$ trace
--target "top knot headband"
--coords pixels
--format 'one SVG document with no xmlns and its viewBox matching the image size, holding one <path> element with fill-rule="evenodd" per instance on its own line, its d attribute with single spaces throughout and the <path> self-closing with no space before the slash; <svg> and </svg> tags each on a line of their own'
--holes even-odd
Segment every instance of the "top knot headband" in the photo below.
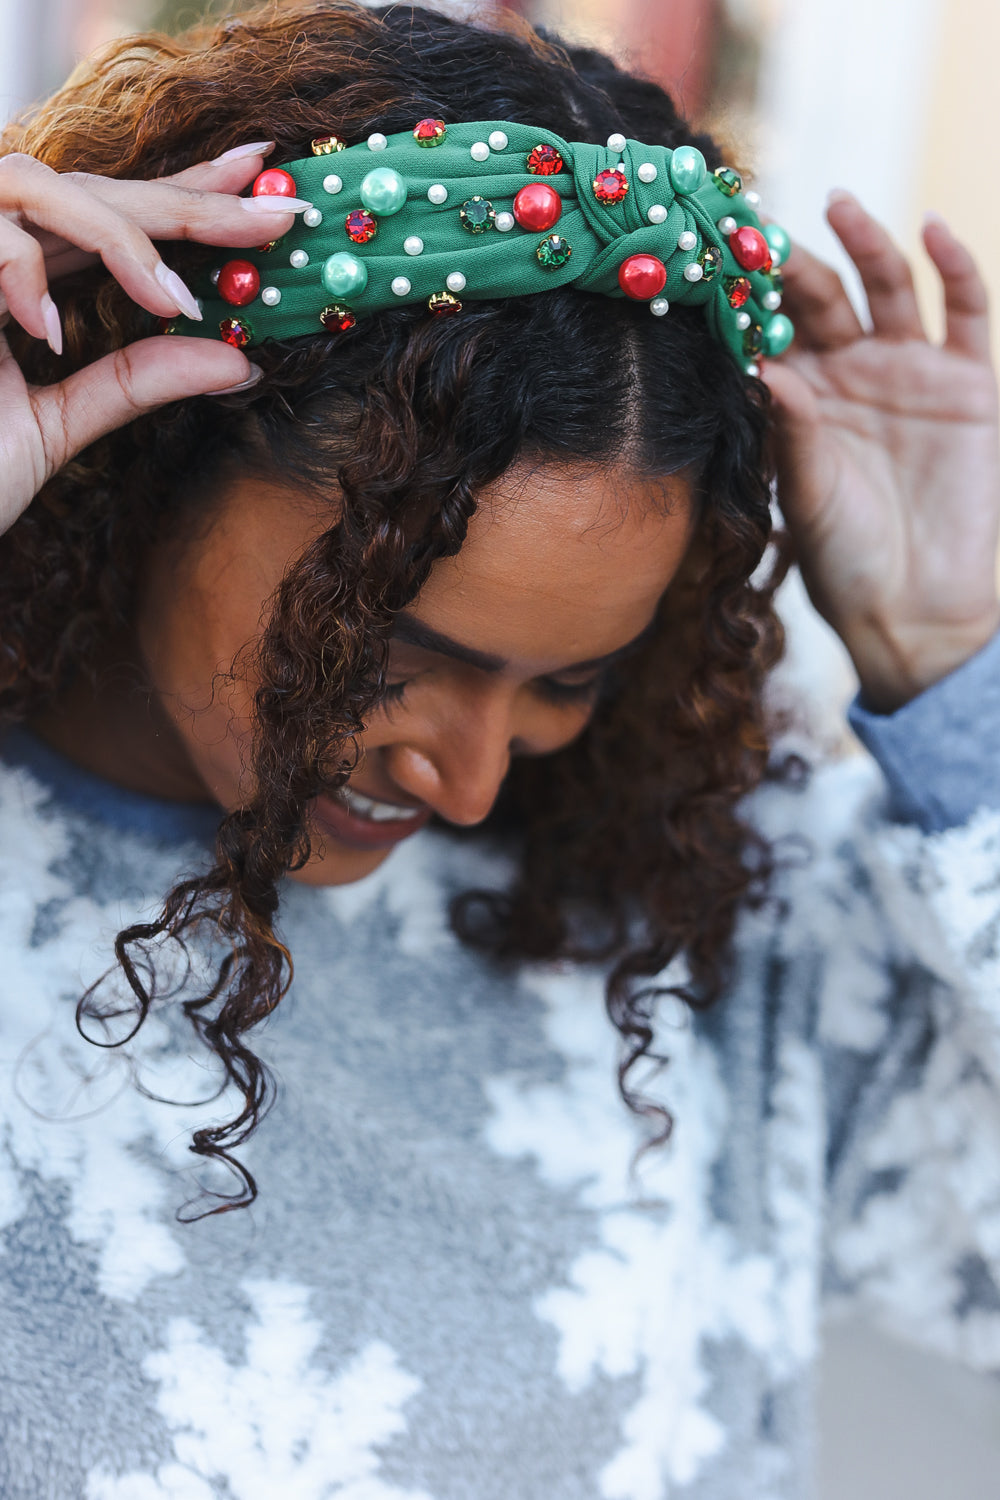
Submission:
<svg viewBox="0 0 1000 1500">
<path fill-rule="evenodd" d="M 401 304 L 424 302 L 435 315 L 461 312 L 462 301 L 520 297 L 563 285 L 646 302 L 654 316 L 664 316 L 672 302 L 702 306 L 710 332 L 724 344 L 748 374 L 759 373 L 758 357 L 781 354 L 793 338 L 793 325 L 778 309 L 782 298 L 779 267 L 791 248 L 785 230 L 757 219 L 755 193 L 743 194 L 740 175 L 724 166 L 710 173 L 699 149 L 686 145 L 671 150 L 612 135 L 605 146 L 568 142 L 546 130 L 505 121 L 451 125 L 427 118 L 409 132 L 370 135 L 366 142 L 348 147 L 334 135 L 313 140 L 311 157 L 260 173 L 252 192 L 309 198 L 313 204 L 285 237 L 220 266 L 203 301 L 204 323 L 173 322 L 170 330 L 220 337 L 241 348 L 265 341 L 350 328 L 362 317 Z"/>
</svg>

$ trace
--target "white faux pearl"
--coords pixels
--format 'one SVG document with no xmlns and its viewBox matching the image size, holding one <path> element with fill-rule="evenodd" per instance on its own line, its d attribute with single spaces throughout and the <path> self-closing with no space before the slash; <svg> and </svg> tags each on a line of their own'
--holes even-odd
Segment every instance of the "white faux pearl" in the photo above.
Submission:
<svg viewBox="0 0 1000 1500">
<path fill-rule="evenodd" d="M 684 267 L 683 274 L 684 278 L 690 282 L 694 283 L 699 281 L 703 278 L 704 272 L 702 266 L 696 262 L 692 262 Z"/>
<path fill-rule="evenodd" d="M 667 217 L 667 210 L 665 206 L 660 204 L 653 204 L 647 211 L 647 218 L 650 223 L 656 224 L 663 223 Z"/>
<path fill-rule="evenodd" d="M 697 236 L 692 230 L 684 230 L 678 238 L 677 247 L 682 251 L 689 251 L 695 248 L 697 244 Z"/>
<path fill-rule="evenodd" d="M 261 300 L 265 306 L 275 306 L 281 301 L 281 293 L 279 289 L 275 287 L 267 286 L 261 292 Z"/>
<path fill-rule="evenodd" d="M 759 207 L 761 201 L 760 194 L 754 190 L 748 190 L 743 194 L 746 203 L 755 209 Z"/>
<path fill-rule="evenodd" d="M 214 268 L 210 274 L 210 280 L 213 286 L 217 285 L 221 272 L 221 268 Z"/>
<path fill-rule="evenodd" d="M 737 314 L 736 321 L 737 326 L 742 332 L 750 327 L 752 321 L 750 316 L 746 311 L 742 311 Z"/>
<path fill-rule="evenodd" d="M 758 364 L 753 362 L 747 364 L 745 371 L 746 375 L 750 377 L 758 377 L 760 374 L 760 368 Z"/>
<path fill-rule="evenodd" d="M 624 151 L 626 144 L 626 138 L 620 133 L 615 132 L 607 138 L 607 146 L 609 150 L 617 152 Z"/>
<path fill-rule="evenodd" d="M 466 286 L 466 278 L 464 274 L 458 270 L 447 275 L 446 280 L 446 285 L 449 291 L 456 293 L 461 292 Z"/>
<path fill-rule="evenodd" d="M 470 154 L 473 159 L 480 162 L 487 160 L 490 153 L 489 145 L 485 142 L 475 142 L 470 149 Z"/>
<path fill-rule="evenodd" d="M 385 149 L 387 145 L 387 138 L 382 132 L 374 132 L 367 138 L 367 144 L 370 150 L 375 151 L 380 151 Z"/>
<path fill-rule="evenodd" d="M 658 173 L 655 164 L 648 162 L 640 164 L 637 170 L 638 179 L 645 183 L 650 183 L 656 180 Z"/>
<path fill-rule="evenodd" d="M 664 316 L 669 310 L 669 303 L 667 298 L 661 296 L 653 299 L 649 305 L 651 313 L 655 316 L 660 317 Z"/>
<path fill-rule="evenodd" d="M 731 215 L 727 215 L 720 218 L 717 226 L 721 234 L 727 237 L 733 234 L 737 228 L 737 221 Z"/>
<path fill-rule="evenodd" d="M 309 257 L 306 251 L 300 249 L 296 249 L 289 255 L 289 262 L 293 268 L 300 269 L 306 266 L 309 262 Z"/>
<path fill-rule="evenodd" d="M 432 184 L 427 191 L 427 197 L 430 202 L 437 205 L 443 204 L 447 200 L 448 194 L 447 188 L 442 184 Z"/>
<path fill-rule="evenodd" d="M 761 300 L 765 309 L 773 312 L 778 310 L 781 306 L 782 298 L 780 293 L 772 289 L 765 293 Z"/>
<path fill-rule="evenodd" d="M 496 214 L 495 223 L 495 227 L 498 231 L 505 232 L 509 232 L 514 226 L 516 222 L 512 213 L 501 211 Z"/>
<path fill-rule="evenodd" d="M 498 152 L 506 149 L 508 142 L 508 137 L 503 131 L 498 130 L 491 133 L 488 138 L 488 143 L 491 150 Z"/>
<path fill-rule="evenodd" d="M 408 278 L 401 276 L 396 276 L 391 283 L 391 289 L 394 295 L 399 297 L 403 297 L 409 294 L 411 290 L 411 283 Z"/>
<path fill-rule="evenodd" d="M 328 194 L 335 195 L 341 193 L 343 186 L 343 182 L 341 177 L 335 174 L 329 174 L 323 180 L 323 188 Z"/>
<path fill-rule="evenodd" d="M 404 251 L 407 255 L 414 256 L 420 255 L 424 248 L 424 241 L 418 236 L 412 235 L 404 239 L 403 246 Z"/>
<path fill-rule="evenodd" d="M 321 212 L 314 208 L 309 208 L 303 215 L 303 222 L 307 227 L 314 228 L 318 227 L 323 221 L 323 216 Z"/>
</svg>

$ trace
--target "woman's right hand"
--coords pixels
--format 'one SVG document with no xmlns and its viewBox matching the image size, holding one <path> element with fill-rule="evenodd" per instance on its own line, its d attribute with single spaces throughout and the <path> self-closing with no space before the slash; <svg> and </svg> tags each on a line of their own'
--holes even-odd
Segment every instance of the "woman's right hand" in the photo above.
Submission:
<svg viewBox="0 0 1000 1500">
<path fill-rule="evenodd" d="M 29 333 L 61 353 L 62 337 L 58 313 L 49 293 L 49 280 L 100 259 L 134 301 L 156 316 L 199 315 L 190 289 L 164 264 L 152 240 L 192 240 L 215 245 L 249 248 L 288 233 L 297 210 L 309 206 L 299 200 L 236 197 L 259 174 L 271 142 L 239 147 L 216 160 L 155 181 L 116 180 L 80 173 L 58 174 L 32 157 L 12 154 L 0 159 L 0 328 L 12 317 Z M 95 361 L 53 386 L 28 386 L 0 332 L 0 534 L 13 524 L 45 482 L 80 450 L 104 434 L 165 403 L 202 393 L 217 393 L 252 382 L 260 374 L 242 353 L 224 342 L 172 335 L 147 338 Z"/>
</svg>

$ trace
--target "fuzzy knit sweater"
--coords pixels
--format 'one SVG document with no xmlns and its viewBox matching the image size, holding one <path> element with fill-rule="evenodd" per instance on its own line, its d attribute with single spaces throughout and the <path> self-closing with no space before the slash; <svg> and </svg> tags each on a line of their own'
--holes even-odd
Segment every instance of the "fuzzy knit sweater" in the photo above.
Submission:
<svg viewBox="0 0 1000 1500">
<path fill-rule="evenodd" d="M 751 815 L 786 851 L 770 902 L 741 919 L 732 991 L 704 1015 L 663 1004 L 655 1044 L 671 1061 L 649 1085 L 676 1120 L 671 1142 L 630 1169 L 640 1130 L 616 1093 L 617 1038 L 605 1015 L 600 973 L 559 964 L 502 971 L 460 945 L 447 926 L 448 895 L 493 873 L 485 856 L 430 829 L 410 840 L 372 877 L 344 889 L 287 888 L 280 921 L 296 965 L 295 986 L 254 1043 L 280 1079 L 279 1101 L 244 1153 L 261 1189 L 253 1209 L 185 1225 L 174 1215 L 197 1188 L 190 1130 L 227 1114 L 209 1062 L 167 996 L 127 1052 L 94 1048 L 74 1027 L 75 1000 L 108 965 L 112 937 L 206 855 L 207 813 L 135 796 L 94 780 L 22 734 L 7 739 L 0 775 L 0 1492 L 9 1500 L 795 1500 L 811 1494 L 812 1372 L 824 1308 L 862 1304 L 886 1325 L 985 1371 L 1000 1367 L 1000 641 L 891 718 L 853 714 L 871 752 L 815 772 L 805 789 L 771 786 L 752 799 Z"/>
</svg>

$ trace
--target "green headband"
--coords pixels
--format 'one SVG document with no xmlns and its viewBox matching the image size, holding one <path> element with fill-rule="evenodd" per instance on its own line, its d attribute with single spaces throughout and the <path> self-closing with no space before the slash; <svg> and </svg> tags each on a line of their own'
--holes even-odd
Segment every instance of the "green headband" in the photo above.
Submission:
<svg viewBox="0 0 1000 1500">
<path fill-rule="evenodd" d="M 423 119 L 412 132 L 370 135 L 367 142 L 346 148 L 334 135 L 313 141 L 311 157 L 262 172 L 252 192 L 308 198 L 313 204 L 283 239 L 225 263 L 212 277 L 202 301 L 205 322 L 174 321 L 171 331 L 223 338 L 241 348 L 276 339 L 347 329 L 365 316 L 399 305 L 425 303 L 437 315 L 460 312 L 462 301 L 519 297 L 565 285 L 608 296 L 644 300 L 658 317 L 673 303 L 702 306 L 710 329 L 750 375 L 758 373 L 758 356 L 780 354 L 792 340 L 793 326 L 782 313 L 780 266 L 790 248 L 787 234 L 773 223 L 762 228 L 737 172 L 724 167 L 710 173 L 698 148 L 648 146 L 613 134 L 605 146 L 567 142 L 547 130 L 509 122 L 458 124 Z"/>
</svg>

